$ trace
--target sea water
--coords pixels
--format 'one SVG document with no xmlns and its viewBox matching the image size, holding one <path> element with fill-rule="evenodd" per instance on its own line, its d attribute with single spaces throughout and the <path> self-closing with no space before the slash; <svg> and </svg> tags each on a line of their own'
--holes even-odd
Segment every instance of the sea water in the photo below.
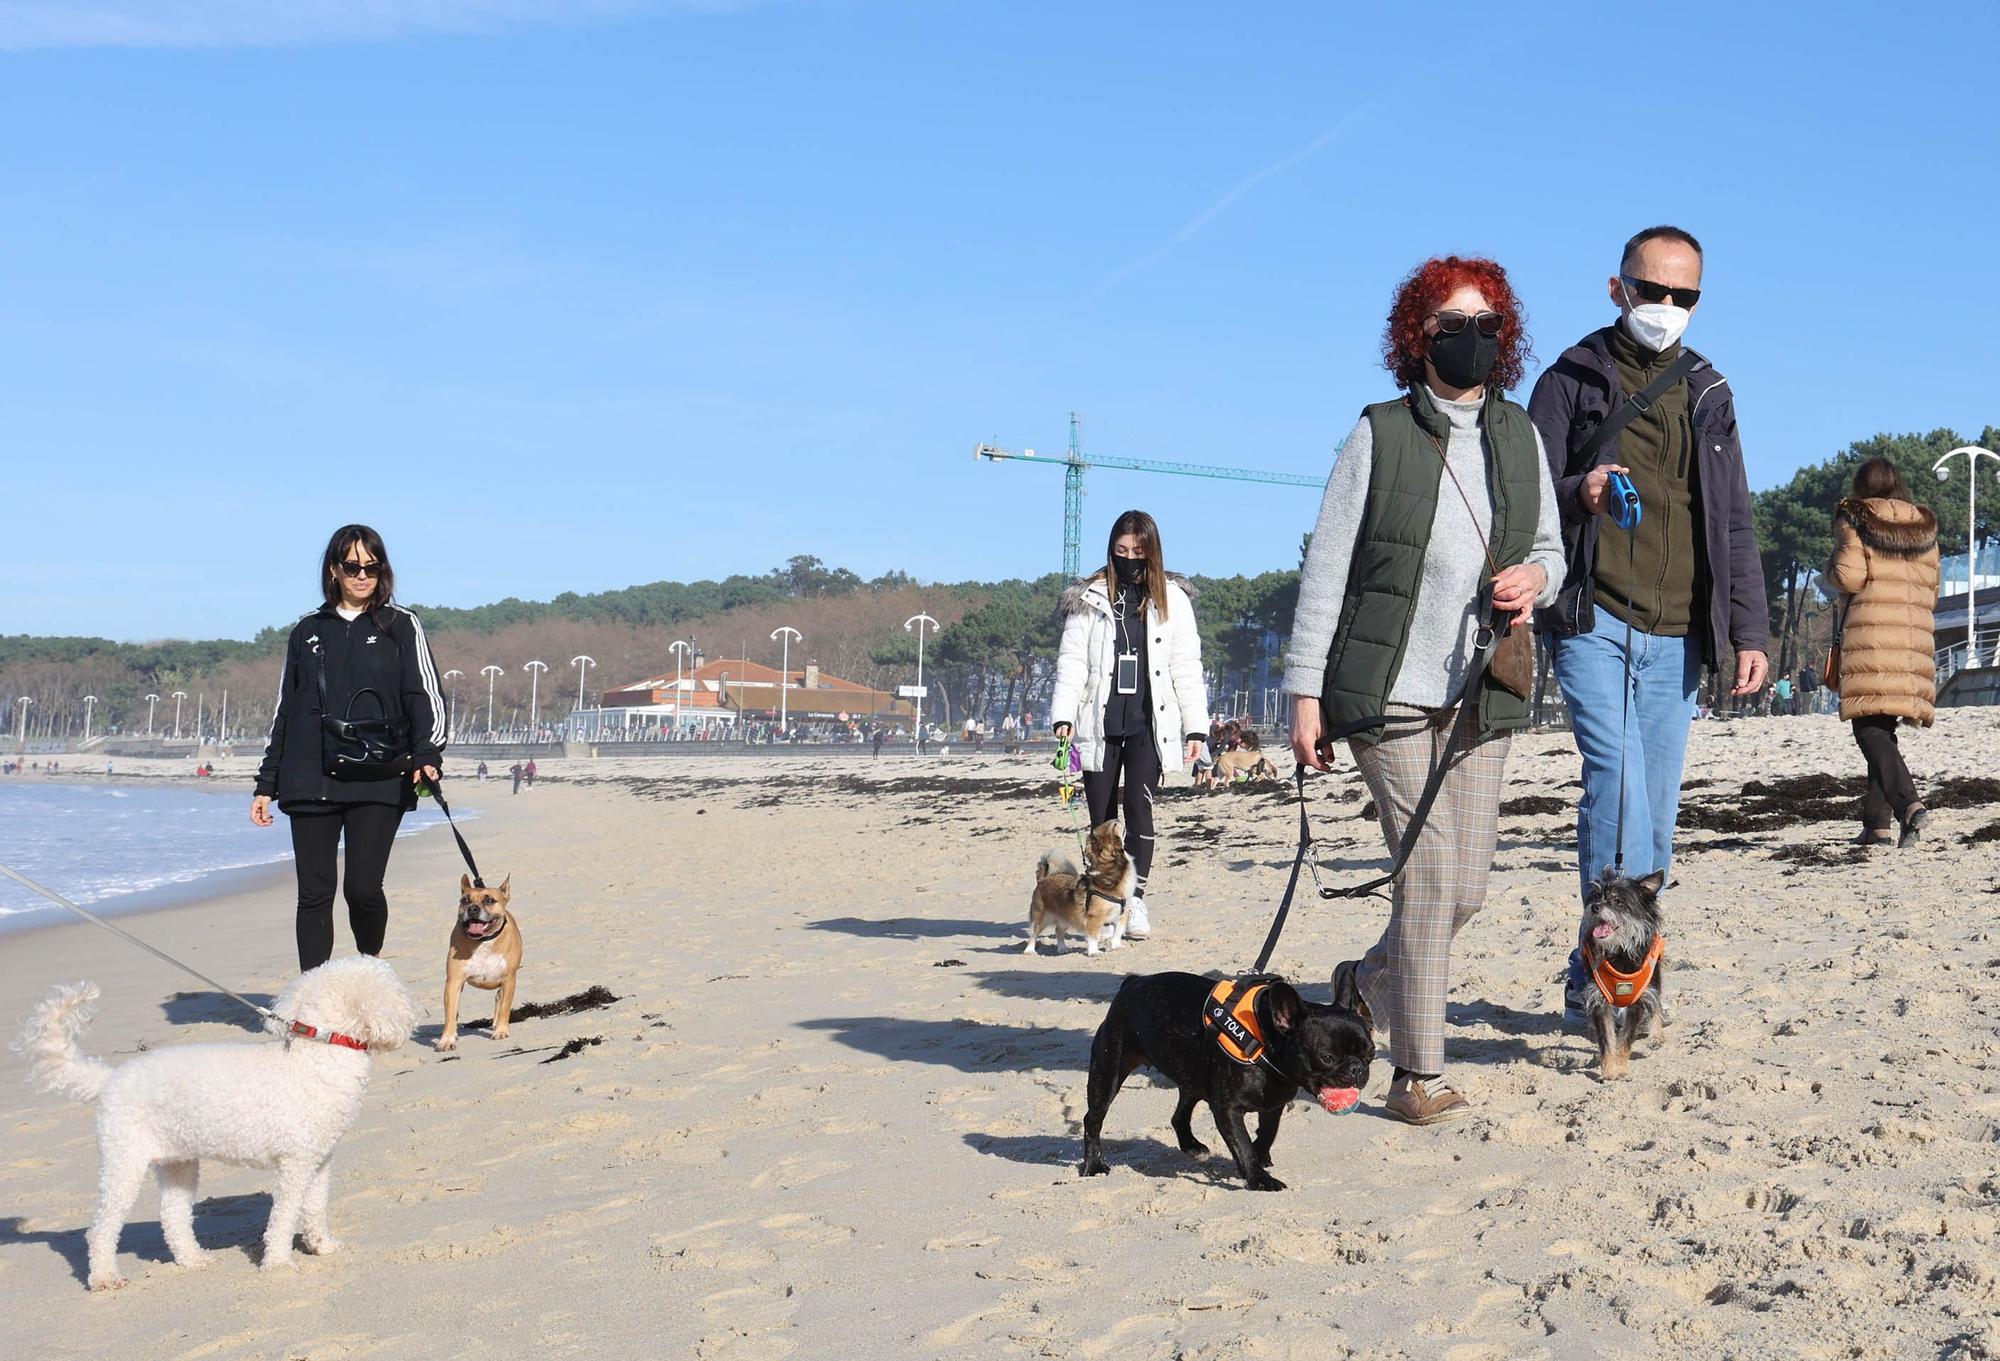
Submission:
<svg viewBox="0 0 2000 1361">
<path fill-rule="evenodd" d="M 290 860 L 291 840 L 286 817 L 274 808 L 275 825 L 263 829 L 250 822 L 250 795 L 239 785 L 206 788 L 177 784 L 76 783 L 29 774 L 0 777 L 0 862 L 79 904 L 103 913 L 138 910 L 187 899 L 210 876 Z M 14 881 L 0 877 L 0 927 L 31 926 L 74 917 Z M 433 805 L 425 800 L 402 820 L 403 836 L 443 819 Z"/>
</svg>

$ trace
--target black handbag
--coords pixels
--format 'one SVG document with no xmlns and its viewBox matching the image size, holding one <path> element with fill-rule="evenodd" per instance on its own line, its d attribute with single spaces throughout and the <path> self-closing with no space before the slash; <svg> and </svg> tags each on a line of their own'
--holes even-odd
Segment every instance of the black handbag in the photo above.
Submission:
<svg viewBox="0 0 2000 1361">
<path fill-rule="evenodd" d="M 388 718 L 382 695 L 371 687 L 361 689 L 349 698 L 345 715 L 337 717 L 329 712 L 324 650 L 316 646 L 323 774 L 341 782 L 379 781 L 403 776 L 412 769 L 411 731 L 408 719 Z M 354 717 L 355 702 L 363 695 L 373 695 L 381 714 L 374 717 Z"/>
</svg>

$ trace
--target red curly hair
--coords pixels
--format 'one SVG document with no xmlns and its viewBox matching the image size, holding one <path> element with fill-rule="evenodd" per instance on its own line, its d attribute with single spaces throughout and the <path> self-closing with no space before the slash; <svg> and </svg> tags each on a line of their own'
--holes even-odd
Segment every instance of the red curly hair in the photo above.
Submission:
<svg viewBox="0 0 2000 1361">
<path fill-rule="evenodd" d="M 1423 324 L 1460 287 L 1470 285 L 1480 289 L 1492 310 L 1502 315 L 1498 358 L 1487 385 L 1503 392 L 1519 386 L 1532 353 L 1522 308 L 1503 268 L 1491 259 L 1452 256 L 1426 260 L 1404 279 L 1395 293 L 1383 338 L 1383 364 L 1406 389 L 1424 381 L 1424 363 L 1430 342 Z"/>
</svg>

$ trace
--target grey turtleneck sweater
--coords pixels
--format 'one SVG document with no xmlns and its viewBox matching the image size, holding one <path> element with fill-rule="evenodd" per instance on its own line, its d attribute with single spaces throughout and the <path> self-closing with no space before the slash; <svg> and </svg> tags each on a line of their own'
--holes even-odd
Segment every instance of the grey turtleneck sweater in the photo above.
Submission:
<svg viewBox="0 0 2000 1361">
<path fill-rule="evenodd" d="M 1461 686 L 1477 629 L 1477 599 L 1490 573 L 1483 546 L 1490 540 L 1492 508 L 1479 420 L 1481 402 L 1450 402 L 1431 393 L 1432 399 L 1451 424 L 1445 459 L 1471 503 L 1471 515 L 1447 476 L 1441 476 L 1436 509 L 1404 658 L 1388 698 L 1389 702 L 1432 708 L 1445 705 Z M 1286 693 L 1318 697 L 1322 694 L 1325 669 L 1342 608 L 1353 551 L 1365 508 L 1372 469 L 1372 431 L 1365 414 L 1341 447 L 1329 480 L 1303 571 L 1284 678 Z M 1547 579 L 1537 605 L 1553 604 L 1564 576 L 1565 561 L 1557 505 L 1538 431 L 1539 516 L 1528 563 L 1543 567 Z"/>
</svg>

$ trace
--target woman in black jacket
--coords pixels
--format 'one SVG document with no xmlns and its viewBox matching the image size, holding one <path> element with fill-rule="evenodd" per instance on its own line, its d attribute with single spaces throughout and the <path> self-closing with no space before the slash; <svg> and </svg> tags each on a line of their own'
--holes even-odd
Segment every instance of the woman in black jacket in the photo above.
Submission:
<svg viewBox="0 0 2000 1361">
<path fill-rule="evenodd" d="M 394 574 L 380 536 L 364 524 L 337 529 L 326 547 L 321 573 L 324 604 L 298 621 L 290 634 L 269 744 L 258 774 L 251 816 L 258 826 L 270 826 L 272 800 L 290 817 L 298 882 L 297 943 L 301 971 L 312 969 L 332 956 L 337 853 L 343 835 L 346 841 L 346 900 L 357 949 L 364 955 L 379 955 L 386 931 L 387 905 L 382 883 L 402 814 L 415 806 L 415 785 L 425 775 L 436 778 L 445 742 L 445 707 L 439 692 L 435 663 L 415 614 L 392 603 Z M 320 719 L 323 711 L 338 717 L 404 719 L 410 735 L 411 774 L 378 780 L 335 780 L 324 773 Z"/>
</svg>

